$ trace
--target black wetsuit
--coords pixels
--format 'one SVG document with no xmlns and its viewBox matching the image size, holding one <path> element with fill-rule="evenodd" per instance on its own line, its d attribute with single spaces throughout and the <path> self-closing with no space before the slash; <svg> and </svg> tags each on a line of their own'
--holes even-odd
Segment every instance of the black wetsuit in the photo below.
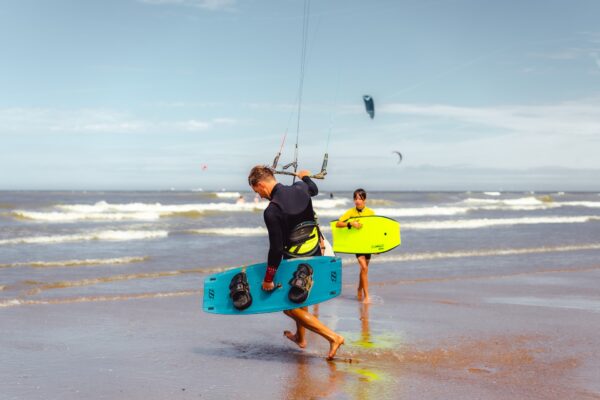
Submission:
<svg viewBox="0 0 600 400">
<path fill-rule="evenodd" d="M 291 258 L 283 251 L 289 244 L 290 235 L 294 227 L 303 222 L 311 221 L 315 221 L 315 215 L 313 210 L 311 197 L 318 195 L 318 187 L 308 176 L 299 181 L 290 186 L 286 186 L 279 183 L 275 185 L 271 193 L 270 203 L 264 211 L 264 220 L 268 230 L 270 246 L 268 256 L 268 263 L 267 272 L 265 276 L 265 281 L 271 282 L 280 263 L 283 258 Z M 322 255 L 319 248 L 316 255 Z"/>
</svg>

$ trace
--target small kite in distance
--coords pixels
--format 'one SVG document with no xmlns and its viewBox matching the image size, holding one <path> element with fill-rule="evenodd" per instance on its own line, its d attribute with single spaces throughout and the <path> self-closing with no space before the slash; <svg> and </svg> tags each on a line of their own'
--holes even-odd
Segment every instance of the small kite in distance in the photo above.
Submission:
<svg viewBox="0 0 600 400">
<path fill-rule="evenodd" d="M 399 158 L 398 160 L 398 164 L 400 164 L 403 159 L 403 158 L 402 154 L 398 151 L 392 151 L 392 154 L 397 154 Z"/>
<path fill-rule="evenodd" d="M 206 171 L 208 167 L 207 164 L 202 164 L 201 169 L 203 170 L 201 171 Z"/>
<path fill-rule="evenodd" d="M 366 111 L 372 120 L 374 117 L 375 113 L 374 102 L 372 97 L 368 95 L 364 95 L 363 98 L 365 106 Z"/>
</svg>

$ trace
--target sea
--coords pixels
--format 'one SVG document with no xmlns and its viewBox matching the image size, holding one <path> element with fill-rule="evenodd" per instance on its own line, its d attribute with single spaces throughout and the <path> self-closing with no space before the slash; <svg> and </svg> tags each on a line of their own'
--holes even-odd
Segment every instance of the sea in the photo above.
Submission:
<svg viewBox="0 0 600 400">
<path fill-rule="evenodd" d="M 198 296 L 200 306 L 203 280 L 207 275 L 235 267 L 267 261 L 268 240 L 262 213 L 268 203 L 249 192 L 222 191 L 0 191 L 0 307 L 21 307 L 34 304 L 59 304 L 81 302 L 126 301 L 133 299 L 181 296 Z M 385 192 L 369 191 L 367 203 L 376 213 L 400 221 L 402 244 L 391 251 L 372 257 L 369 279 L 381 281 L 422 277 L 432 270 L 430 278 L 449 278 L 457 270 L 469 270 L 474 274 L 511 273 L 538 268 L 584 268 L 597 266 L 600 259 L 600 192 Z M 324 234 L 331 240 L 329 222 L 339 217 L 353 205 L 351 192 L 324 192 L 312 199 Z M 353 255 L 341 255 L 345 274 L 352 279 L 358 268 Z"/>
</svg>

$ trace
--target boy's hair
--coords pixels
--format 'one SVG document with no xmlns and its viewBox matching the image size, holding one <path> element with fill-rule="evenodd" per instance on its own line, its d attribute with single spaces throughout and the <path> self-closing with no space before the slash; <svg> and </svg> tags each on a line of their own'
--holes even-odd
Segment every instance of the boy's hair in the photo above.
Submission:
<svg viewBox="0 0 600 400">
<path fill-rule="evenodd" d="M 355 199 L 358 197 L 362 200 L 366 200 L 367 196 L 367 194 L 365 190 L 361 188 L 359 188 L 355 190 L 353 194 L 353 199 Z"/>
<path fill-rule="evenodd" d="M 274 175 L 272 170 L 270 167 L 263 165 L 258 165 L 253 167 L 250 172 L 248 178 L 248 182 L 251 187 L 255 186 L 258 182 L 266 180 L 274 179 Z"/>
</svg>

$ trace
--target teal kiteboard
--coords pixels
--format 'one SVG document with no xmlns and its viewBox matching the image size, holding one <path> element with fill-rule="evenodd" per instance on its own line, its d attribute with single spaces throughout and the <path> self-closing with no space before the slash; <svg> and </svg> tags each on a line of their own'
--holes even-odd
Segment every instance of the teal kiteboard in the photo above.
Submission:
<svg viewBox="0 0 600 400">
<path fill-rule="evenodd" d="M 266 269 L 266 263 L 255 264 L 226 271 L 208 276 L 204 281 L 203 310 L 208 313 L 237 315 L 275 312 L 307 306 L 323 302 L 340 295 L 342 290 L 342 265 L 340 257 L 322 256 L 283 260 L 279 266 L 274 279 L 276 289 L 270 292 L 263 291 L 261 287 Z M 303 278 L 302 271 L 311 270 L 312 285 L 305 300 L 301 302 L 293 302 L 290 297 L 294 298 L 294 285 L 298 278 Z M 244 309 L 240 310 L 234 306 L 234 299 L 240 284 L 242 288 L 248 288 L 252 303 Z M 245 271 L 245 281 L 241 282 L 237 279 L 232 286 L 232 279 Z"/>
<path fill-rule="evenodd" d="M 334 252 L 357 254 L 374 254 L 386 252 L 400 245 L 401 241 L 400 234 L 400 226 L 398 222 L 390 218 L 381 216 L 365 216 L 361 217 L 350 218 L 347 222 L 356 221 L 360 222 L 363 226 L 359 229 L 342 227 L 340 228 L 336 227 L 337 220 L 330 222 L 333 241 L 333 248 Z"/>
</svg>

